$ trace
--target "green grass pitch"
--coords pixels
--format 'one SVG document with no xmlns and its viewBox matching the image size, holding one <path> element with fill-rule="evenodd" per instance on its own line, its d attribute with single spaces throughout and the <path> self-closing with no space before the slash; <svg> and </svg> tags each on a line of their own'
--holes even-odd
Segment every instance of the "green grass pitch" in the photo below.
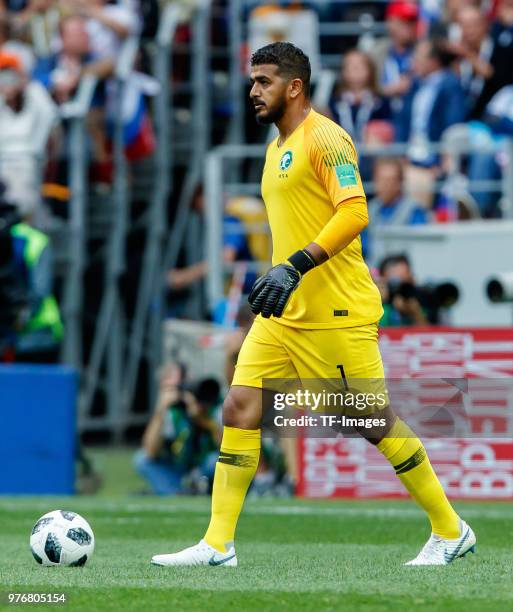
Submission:
<svg viewBox="0 0 513 612">
<path fill-rule="evenodd" d="M 209 500 L 205 498 L 107 497 L 76 498 L 30 498 L 0 497 L 0 584 L 5 610 L 20 606 L 5 606 L 5 592 L 67 592 L 66 610 L 219 610 L 223 612 L 253 610 L 465 610 L 513 610 L 513 503 L 459 503 L 457 508 L 473 527 L 478 537 L 477 553 L 446 567 L 420 568 L 402 567 L 402 563 L 415 555 L 428 536 L 429 529 L 422 513 L 410 502 L 366 502 L 279 500 L 248 500 L 239 524 L 237 547 L 239 568 L 160 568 L 149 565 L 151 554 L 174 551 L 194 543 L 203 535 L 209 516 Z M 95 556 L 84 568 L 40 567 L 33 561 L 28 545 L 29 532 L 36 519 L 45 512 L 60 508 L 80 512 L 92 524 L 97 540 Z M 46 609 L 60 609 L 58 604 Z"/>
</svg>

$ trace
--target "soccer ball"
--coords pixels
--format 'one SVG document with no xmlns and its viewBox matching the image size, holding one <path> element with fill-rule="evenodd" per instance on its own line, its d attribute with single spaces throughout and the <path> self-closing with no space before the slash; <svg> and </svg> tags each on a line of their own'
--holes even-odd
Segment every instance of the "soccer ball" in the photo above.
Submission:
<svg viewBox="0 0 513 612">
<path fill-rule="evenodd" d="M 30 540 L 30 546 L 32 554 L 37 563 L 47 566 L 53 565 L 76 566 L 83 566 L 92 556 L 94 549 L 95 541 L 93 532 L 87 521 L 77 513 L 63 510 L 55 510 L 44 515 L 38 520 L 31 531 Z"/>
</svg>

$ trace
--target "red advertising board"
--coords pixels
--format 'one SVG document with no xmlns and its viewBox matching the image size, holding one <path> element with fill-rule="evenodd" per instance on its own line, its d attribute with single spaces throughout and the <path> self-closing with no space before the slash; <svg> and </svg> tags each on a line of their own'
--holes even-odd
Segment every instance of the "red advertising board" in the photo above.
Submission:
<svg viewBox="0 0 513 612">
<path fill-rule="evenodd" d="M 470 404 L 466 407 L 473 438 L 425 438 L 424 443 L 434 466 L 447 492 L 452 498 L 469 499 L 513 499 L 513 399 L 509 384 L 503 384 L 513 378 L 513 328 L 392 328 L 381 330 L 380 346 L 388 379 L 439 378 L 468 379 L 470 385 L 475 387 Z M 298 494 L 306 497 L 395 498 L 408 496 L 390 466 L 373 446 L 361 439 L 351 438 L 324 439 L 304 438 L 299 441 L 299 475 Z"/>
</svg>

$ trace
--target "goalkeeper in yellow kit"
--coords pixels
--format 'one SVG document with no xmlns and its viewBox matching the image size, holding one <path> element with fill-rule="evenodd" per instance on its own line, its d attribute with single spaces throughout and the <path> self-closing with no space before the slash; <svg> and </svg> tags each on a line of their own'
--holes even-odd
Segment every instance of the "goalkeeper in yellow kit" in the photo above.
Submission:
<svg viewBox="0 0 513 612">
<path fill-rule="evenodd" d="M 247 490 L 256 471 L 260 453 L 263 379 L 337 379 L 341 365 L 347 378 L 384 380 L 384 372 L 378 345 L 377 323 L 382 315 L 381 298 L 362 257 L 359 234 L 368 224 L 366 200 L 359 173 L 354 145 L 346 132 L 332 121 L 313 110 L 310 103 L 310 64 L 306 55 L 291 43 L 274 43 L 256 51 L 251 60 L 251 98 L 259 124 L 276 124 L 280 135 L 268 146 L 262 180 L 262 191 L 273 239 L 273 267 L 256 281 L 248 300 L 257 316 L 240 352 L 232 384 L 223 406 L 224 432 L 213 485 L 211 521 L 205 536 L 198 544 L 177 553 L 155 555 L 152 564 L 170 566 L 212 565 L 237 566 L 234 534 Z M 474 549 L 476 535 L 452 508 L 432 467 L 421 442 L 407 425 L 395 416 L 389 405 L 381 409 L 387 425 L 378 433 L 374 430 L 361 432 L 388 460 L 411 495 L 425 511 L 431 523 L 432 535 L 411 565 L 444 565 Z"/>
</svg>

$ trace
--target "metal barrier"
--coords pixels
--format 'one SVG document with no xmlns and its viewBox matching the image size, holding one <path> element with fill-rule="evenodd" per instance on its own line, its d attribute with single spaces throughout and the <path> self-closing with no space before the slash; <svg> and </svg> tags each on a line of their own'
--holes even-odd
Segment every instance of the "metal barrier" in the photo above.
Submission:
<svg viewBox="0 0 513 612">
<path fill-rule="evenodd" d="M 194 190 L 201 179 L 204 158 L 209 147 L 210 119 L 209 90 L 209 50 L 205 42 L 208 38 L 210 18 L 210 0 L 200 0 L 188 11 L 179 3 L 166 4 L 162 12 L 156 37 L 145 47 L 151 61 L 150 73 L 160 83 L 160 91 L 155 97 L 151 108 L 157 144 L 149 172 L 150 194 L 140 194 L 149 202 L 137 222 L 137 228 L 145 233 L 145 246 L 141 268 L 132 279 L 137 291 L 134 316 L 131 321 L 126 318 L 120 281 L 126 267 L 125 252 L 132 227 L 128 227 L 130 203 L 134 196 L 127 187 L 121 116 L 118 111 L 114 143 L 115 179 L 112 196 L 105 204 L 114 208 L 114 214 L 109 216 L 109 232 L 101 259 L 105 266 L 105 282 L 100 309 L 95 324 L 95 333 L 89 362 L 84 365 L 85 378 L 80 399 L 80 431 L 109 430 L 118 441 L 127 427 L 143 423 L 147 416 L 133 411 L 136 387 L 143 360 L 147 362 L 150 372 L 157 372 L 162 354 L 162 321 L 164 317 L 164 280 L 167 269 L 173 266 L 186 233 L 190 201 Z M 178 200 L 178 211 L 173 228 L 166 241 L 167 208 L 170 194 L 178 192 L 172 177 L 179 145 L 174 137 L 174 85 L 171 79 L 173 38 L 178 25 L 185 20 L 190 21 L 192 29 L 192 133 L 188 143 L 191 159 L 196 160 L 191 166 Z M 126 44 L 117 69 L 118 103 L 123 99 L 123 91 L 137 45 L 135 39 Z M 92 416 L 97 392 L 106 394 L 105 414 Z M 156 392 L 154 377 L 149 375 L 148 406 L 153 404 Z"/>
<path fill-rule="evenodd" d="M 114 130 L 114 184 L 112 201 L 115 211 L 111 236 L 109 241 L 105 275 L 105 289 L 102 299 L 91 352 L 90 360 L 85 373 L 85 381 L 79 404 L 82 426 L 89 414 L 98 383 L 100 368 L 105 357 L 107 368 L 107 404 L 108 424 L 118 436 L 121 431 L 121 422 L 119 418 L 124 339 L 123 313 L 119 285 L 119 281 L 125 267 L 125 246 L 128 218 L 129 194 L 127 186 L 126 163 L 124 149 L 122 104 L 126 90 L 128 77 L 133 67 L 138 46 L 138 37 L 131 37 L 124 42 L 118 58 L 115 74 L 117 109 Z"/>
<path fill-rule="evenodd" d="M 61 308 L 66 332 L 64 338 L 62 357 L 64 362 L 81 371 L 82 365 L 82 315 L 83 293 L 83 274 L 85 267 L 85 213 L 87 201 L 87 191 L 86 182 L 88 163 L 86 147 L 85 118 L 90 108 L 97 82 L 96 76 L 89 74 L 82 78 L 75 99 L 61 106 L 61 116 L 70 123 L 69 144 L 70 153 L 69 166 L 69 185 L 71 194 L 69 220 L 66 230 L 68 240 L 69 270 L 65 277 L 64 293 Z"/>
<path fill-rule="evenodd" d="M 160 345 L 161 331 L 160 331 L 162 292 L 160 271 L 162 263 L 166 221 L 166 206 L 171 188 L 172 147 L 170 146 L 172 125 L 169 105 L 172 98 L 171 67 L 171 46 L 180 17 L 179 5 L 168 5 L 162 16 L 156 40 L 151 50 L 152 58 L 153 74 L 159 82 L 161 89 L 155 100 L 155 127 L 157 142 L 155 158 L 156 169 L 154 186 L 148 218 L 146 245 L 139 286 L 136 309 L 128 345 L 128 353 L 123 386 L 122 403 L 124 412 L 128 413 L 133 400 L 145 333 L 149 332 L 150 342 L 150 359 L 153 371 L 157 370 L 161 352 Z"/>
</svg>

